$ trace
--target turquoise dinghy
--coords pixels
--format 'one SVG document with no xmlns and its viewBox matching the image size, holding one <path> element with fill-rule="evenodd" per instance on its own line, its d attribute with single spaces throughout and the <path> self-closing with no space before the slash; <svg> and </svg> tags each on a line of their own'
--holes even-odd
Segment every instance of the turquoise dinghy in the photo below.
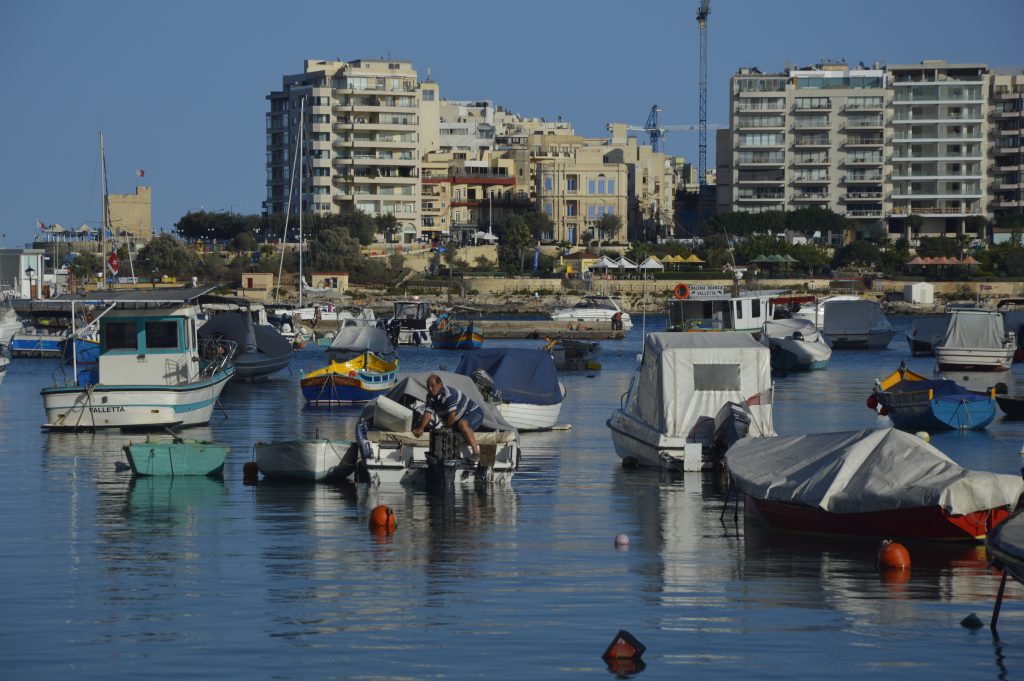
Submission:
<svg viewBox="0 0 1024 681">
<path fill-rule="evenodd" d="M 229 450 L 229 445 L 199 440 L 166 439 L 168 440 L 151 440 L 127 445 L 123 448 L 133 474 L 137 476 L 217 476 L 222 473 L 223 465 Z"/>
</svg>

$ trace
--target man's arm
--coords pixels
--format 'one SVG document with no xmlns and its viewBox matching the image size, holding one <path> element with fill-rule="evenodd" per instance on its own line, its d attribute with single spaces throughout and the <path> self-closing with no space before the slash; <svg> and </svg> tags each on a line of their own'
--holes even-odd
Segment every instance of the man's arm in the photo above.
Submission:
<svg viewBox="0 0 1024 681">
<path fill-rule="evenodd" d="M 425 410 L 423 416 L 420 421 L 417 427 L 412 430 L 413 435 L 417 437 L 421 436 L 430 420 L 432 412 L 428 410 Z"/>
</svg>

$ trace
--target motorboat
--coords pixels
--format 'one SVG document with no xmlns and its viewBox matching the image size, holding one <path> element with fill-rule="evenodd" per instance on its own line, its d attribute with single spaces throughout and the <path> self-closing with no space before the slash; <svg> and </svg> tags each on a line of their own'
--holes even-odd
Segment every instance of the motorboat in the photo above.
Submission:
<svg viewBox="0 0 1024 681">
<path fill-rule="evenodd" d="M 427 372 L 411 374 L 402 379 L 391 391 L 366 405 L 356 428 L 356 440 L 358 448 L 357 474 L 377 485 L 406 484 L 439 484 L 445 487 L 456 484 L 509 484 L 519 466 L 521 455 L 518 433 L 502 416 L 497 407 L 486 401 L 471 379 L 455 373 L 439 371 L 434 372 L 446 386 L 456 388 L 478 404 L 484 415 L 482 424 L 474 433 L 481 451 L 479 463 L 472 462 L 470 448 L 460 435 L 444 427 L 438 427 L 417 437 L 411 431 L 421 415 L 427 398 L 426 380 L 433 374 Z"/>
<path fill-rule="evenodd" d="M 876 300 L 864 299 L 855 300 L 834 300 L 826 303 L 824 324 L 819 327 L 833 349 L 884 349 L 897 333 L 882 311 L 880 304 Z"/>
<path fill-rule="evenodd" d="M 863 299 L 858 295 L 852 294 L 834 294 L 826 297 L 802 304 L 796 311 L 792 313 L 792 317 L 806 319 L 812 322 L 820 329 L 824 328 L 826 317 L 826 308 L 829 303 L 840 302 L 858 301 Z"/>
<path fill-rule="evenodd" d="M 1006 395 L 996 394 L 995 398 L 1000 409 L 1008 419 L 1017 420 L 1024 420 L 1024 395 Z"/>
<path fill-rule="evenodd" d="M 421 345 L 430 343 L 431 339 L 429 330 L 436 320 L 436 316 L 432 312 L 428 303 L 419 299 L 415 297 L 410 300 L 394 301 L 394 315 L 383 324 L 388 333 L 394 345 Z"/>
<path fill-rule="evenodd" d="M 550 355 L 558 371 L 566 371 L 599 370 L 601 366 L 597 359 L 601 350 L 600 342 L 569 338 L 557 338 L 548 342 L 542 349 Z"/>
<path fill-rule="evenodd" d="M 1005 569 L 1011 576 L 1019 582 L 1024 583 L 1024 514 L 1018 512 L 998 525 L 986 538 L 986 551 L 991 560 L 994 567 Z M 1000 596 L 1004 593 L 1000 590 Z"/>
<path fill-rule="evenodd" d="M 370 352 L 382 360 L 392 363 L 396 357 L 396 349 L 385 330 L 356 321 L 349 321 L 339 328 L 330 343 L 325 352 L 333 361 L 344 362 Z"/>
<path fill-rule="evenodd" d="M 257 442 L 254 447 L 254 456 L 259 470 L 265 478 L 270 480 L 333 481 L 344 479 L 353 473 L 356 463 L 357 453 L 353 442 L 348 440 L 333 440 L 319 437 L 312 439 L 302 439 L 273 442 Z"/>
<path fill-rule="evenodd" d="M 522 348 L 494 348 L 464 354 L 454 372 L 471 378 L 477 385 L 486 400 L 496 406 L 504 419 L 520 431 L 548 430 L 556 425 L 566 392 L 564 387 L 558 380 L 554 363 L 550 355 L 542 350 Z"/>
<path fill-rule="evenodd" d="M 775 306 L 772 300 L 784 291 L 776 290 L 731 292 L 723 285 L 678 284 L 673 295 L 667 302 L 668 331 L 696 332 L 707 331 L 734 331 L 759 334 L 764 324 L 773 319 Z"/>
<path fill-rule="evenodd" d="M 827 367 L 832 351 L 814 324 L 808 320 L 800 318 L 791 318 L 768 321 L 764 323 L 760 336 L 760 342 L 768 348 L 771 354 L 771 365 L 773 370 L 784 373 L 822 369 Z"/>
<path fill-rule="evenodd" d="M 935 346 L 935 355 L 940 370 L 1003 371 L 1011 367 L 1016 346 L 1015 333 L 1006 331 L 1002 314 L 993 310 L 973 309 L 951 310 L 945 336 Z"/>
<path fill-rule="evenodd" d="M 912 356 L 933 356 L 935 352 L 935 347 L 944 337 L 948 326 L 949 318 L 946 314 L 942 316 L 918 317 L 913 320 L 907 335 L 908 344 Z"/>
<path fill-rule="evenodd" d="M 23 324 L 16 311 L 10 305 L 9 300 L 6 306 L 0 307 L 0 346 L 9 346 L 15 334 L 21 332 L 23 328 Z"/>
<path fill-rule="evenodd" d="M 0 346 L 0 384 L 6 375 L 10 363 L 10 359 L 6 347 Z"/>
<path fill-rule="evenodd" d="M 484 331 L 474 317 L 479 317 L 479 311 L 472 308 L 457 306 L 443 311 L 437 315 L 434 322 L 429 328 L 432 346 L 436 349 L 463 350 L 474 350 L 482 348 L 485 338 Z"/>
<path fill-rule="evenodd" d="M 734 426 L 749 437 L 774 437 L 772 413 L 773 391 L 769 350 L 748 334 L 719 334 L 659 332 L 647 334 L 640 363 L 620 404 L 607 423 L 617 455 L 627 464 L 670 470 L 700 470 L 714 465 L 716 434 L 728 420 L 747 421 Z"/>
<path fill-rule="evenodd" d="M 623 311 L 615 299 L 610 296 L 601 294 L 585 295 L 581 300 L 571 307 L 557 309 L 549 314 L 551 320 L 569 322 L 578 324 L 595 323 L 603 325 L 610 325 L 618 312 L 621 316 L 622 329 L 627 331 L 633 327 L 629 314 Z"/>
<path fill-rule="evenodd" d="M 740 440 L 724 454 L 733 484 L 745 495 L 745 513 L 773 528 L 796 531 L 891 538 L 942 540 L 981 540 L 1011 514 L 1024 490 L 1022 476 L 966 470 L 922 438 L 893 428 Z"/>
<path fill-rule="evenodd" d="M 913 432 L 921 431 L 930 432 L 938 430 L 982 430 L 995 418 L 997 404 L 994 391 L 984 394 L 972 392 L 951 380 L 943 379 L 930 379 L 902 366 L 883 379 L 877 381 L 872 393 L 868 399 L 867 406 L 890 418 L 896 428 Z"/>
<path fill-rule="evenodd" d="M 386 361 L 367 350 L 361 355 L 344 362 L 333 361 L 327 366 L 304 375 L 300 380 L 300 386 L 304 397 L 309 404 L 321 406 L 332 405 L 350 405 L 363 404 L 386 392 L 396 384 L 398 373 L 398 360 Z"/>
<path fill-rule="evenodd" d="M 65 346 L 70 336 L 69 329 L 51 329 L 44 327 L 26 327 L 21 331 L 14 334 L 9 345 L 12 356 L 27 358 L 55 358 L 59 359 L 63 356 Z"/>
<path fill-rule="evenodd" d="M 133 474 L 137 476 L 210 476 L 214 477 L 222 475 L 224 462 L 229 451 L 229 445 L 201 440 L 174 438 L 147 439 L 143 442 L 131 443 L 124 446 L 123 450 Z"/>
<path fill-rule="evenodd" d="M 248 310 L 226 311 L 215 315 L 198 329 L 199 340 L 219 341 L 226 339 L 234 343 L 235 351 L 231 358 L 238 378 L 256 378 L 269 375 L 287 366 L 293 357 L 292 344 L 271 325 L 256 324 Z"/>
<path fill-rule="evenodd" d="M 138 290 L 103 290 L 60 296 L 54 300 L 72 307 L 72 315 L 75 305 L 108 305 L 99 317 L 100 352 L 95 382 L 78 385 L 77 366 L 73 366 L 73 379 L 41 391 L 47 420 L 44 427 L 51 429 L 158 428 L 198 425 L 208 423 L 222 390 L 235 371 L 230 359 L 233 344 L 229 341 L 200 343 L 196 333 L 196 300 L 214 287 L 201 288 Z"/>
</svg>

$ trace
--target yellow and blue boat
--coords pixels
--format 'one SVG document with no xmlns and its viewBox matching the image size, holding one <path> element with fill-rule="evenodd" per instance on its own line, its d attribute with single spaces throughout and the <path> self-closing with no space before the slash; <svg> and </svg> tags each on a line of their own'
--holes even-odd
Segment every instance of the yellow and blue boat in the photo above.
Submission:
<svg viewBox="0 0 1024 681">
<path fill-rule="evenodd" d="M 303 395 L 310 405 L 349 405 L 366 403 L 387 391 L 397 383 L 398 361 L 389 362 L 368 351 L 359 356 L 344 362 L 333 361 L 327 366 L 302 376 L 300 383 Z"/>
<path fill-rule="evenodd" d="M 456 307 L 441 313 L 429 328 L 433 348 L 440 349 L 465 350 L 476 350 L 482 347 L 485 337 L 483 329 L 470 318 L 470 314 L 479 312 L 471 308 L 461 307 Z M 463 313 L 464 318 L 458 319 L 453 315 L 457 312 Z"/>
<path fill-rule="evenodd" d="M 988 394 L 976 394 L 950 380 L 940 379 L 930 379 L 901 365 L 899 369 L 877 383 L 867 402 L 867 406 L 890 418 L 896 428 L 907 431 L 964 430 L 982 430 L 994 419 L 996 412 L 996 403 L 994 391 L 990 390 Z"/>
</svg>

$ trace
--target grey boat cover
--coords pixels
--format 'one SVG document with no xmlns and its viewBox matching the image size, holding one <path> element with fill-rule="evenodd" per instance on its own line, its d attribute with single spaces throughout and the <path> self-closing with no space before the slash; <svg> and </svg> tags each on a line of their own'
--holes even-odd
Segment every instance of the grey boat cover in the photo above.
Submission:
<svg viewBox="0 0 1024 681">
<path fill-rule="evenodd" d="M 667 437 L 686 438 L 701 417 L 714 418 L 725 403 L 734 402 L 748 405 L 753 415 L 751 430 L 761 436 L 774 435 L 772 423 L 772 386 L 769 350 L 746 333 L 693 332 L 661 332 L 647 334 L 640 366 L 633 381 L 624 410 Z"/>
<path fill-rule="evenodd" d="M 934 346 L 943 339 L 948 328 L 949 318 L 948 314 L 941 316 L 937 316 L 916 318 L 912 323 L 908 336 L 913 340 L 924 342 Z"/>
<path fill-rule="evenodd" d="M 768 321 L 764 325 L 762 331 L 763 336 L 772 339 L 781 339 L 792 338 L 795 332 L 800 334 L 805 342 L 824 342 L 822 337 L 816 325 L 810 320 L 799 318 L 791 318 Z"/>
<path fill-rule="evenodd" d="M 425 403 L 427 395 L 426 381 L 432 375 L 438 375 L 445 386 L 455 388 L 469 397 L 483 412 L 484 417 L 479 431 L 513 431 L 517 430 L 503 418 L 495 405 L 488 403 L 470 377 L 446 371 L 435 371 L 433 372 L 420 372 L 407 375 L 384 395 L 390 399 L 410 408 L 414 402 Z M 363 408 L 361 415 L 363 419 L 372 419 L 376 403 L 372 401 Z"/>
<path fill-rule="evenodd" d="M 1002 349 L 1006 340 L 1006 336 L 1002 313 L 985 310 L 955 310 L 950 313 L 948 326 L 945 335 L 937 348 Z"/>
<path fill-rule="evenodd" d="M 464 353 L 454 372 L 469 377 L 476 370 L 484 370 L 493 379 L 495 386 L 500 392 L 502 400 L 512 403 L 543 405 L 560 404 L 564 399 L 553 360 L 547 352 L 535 349 L 517 348 L 500 348 L 496 349 L 482 349 Z"/>
<path fill-rule="evenodd" d="M 292 354 L 292 345 L 273 327 L 253 324 L 248 312 L 224 312 L 215 315 L 198 329 L 197 334 L 202 338 L 210 338 L 217 334 L 221 334 L 238 345 L 238 354 L 259 351 L 273 358 Z"/>
<path fill-rule="evenodd" d="M 989 553 L 1002 560 L 1010 572 L 1020 581 L 1024 577 L 1024 512 L 1018 513 L 1001 523 L 992 531 L 987 534 L 986 547 Z"/>
<path fill-rule="evenodd" d="M 951 514 L 963 514 L 1016 504 L 1024 489 L 1022 476 L 964 469 L 937 449 L 916 436 L 893 428 L 879 429 L 740 440 L 725 453 L 725 460 L 733 479 L 742 491 L 755 498 L 819 508 L 834 513 L 857 513 L 939 506 Z"/>
<path fill-rule="evenodd" d="M 389 360 L 393 359 L 395 355 L 395 348 L 388 338 L 387 333 L 383 330 L 371 325 L 361 324 L 357 325 L 347 325 L 339 328 L 335 337 L 327 350 L 328 353 L 350 357 L 362 354 L 366 349 L 382 358 Z"/>
<path fill-rule="evenodd" d="M 826 303 L 825 310 L 825 319 L 822 330 L 827 335 L 859 334 L 873 332 L 878 333 L 892 330 L 891 324 L 885 316 L 878 301 L 862 299 L 830 302 Z"/>
<path fill-rule="evenodd" d="M 830 359 L 832 352 L 824 337 L 812 321 L 801 318 L 792 318 L 769 321 L 764 324 L 762 330 L 762 342 L 770 348 L 777 347 L 789 352 L 798 358 L 805 361 L 818 361 Z"/>
</svg>

